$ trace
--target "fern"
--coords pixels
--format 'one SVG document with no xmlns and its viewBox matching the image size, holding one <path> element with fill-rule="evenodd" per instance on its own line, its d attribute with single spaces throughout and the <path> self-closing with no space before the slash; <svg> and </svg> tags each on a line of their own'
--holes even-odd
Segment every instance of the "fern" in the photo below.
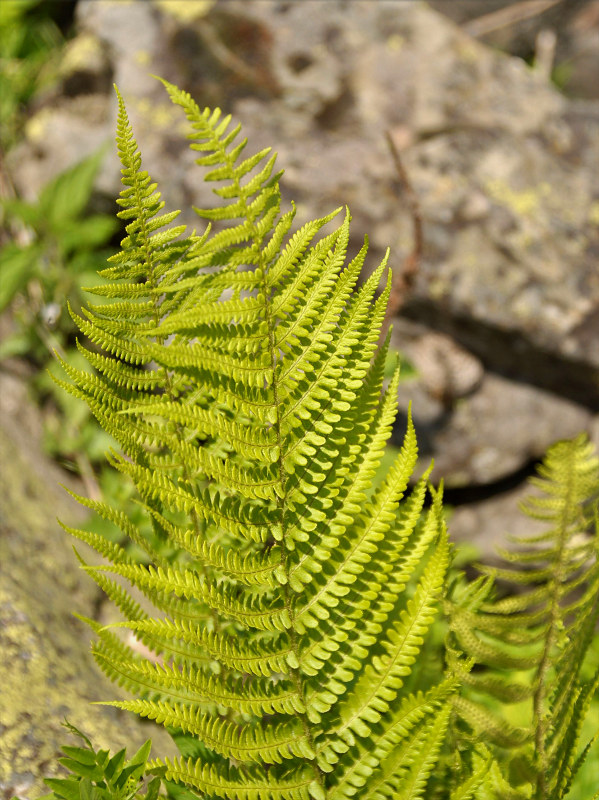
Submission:
<svg viewBox="0 0 599 800">
<path fill-rule="evenodd" d="M 148 782 L 146 794 L 141 794 L 140 789 L 144 788 L 142 782 L 145 776 L 151 744 L 148 740 L 130 760 L 126 761 L 126 750 L 121 750 L 111 757 L 108 750 L 95 751 L 88 737 L 66 721 L 64 726 L 83 741 L 85 746 L 76 747 L 66 745 L 62 747 L 63 757 L 57 761 L 70 772 L 67 778 L 47 778 L 43 780 L 52 791 L 39 800 L 132 800 L 137 797 L 141 800 L 156 800 L 159 795 L 161 781 L 157 776 Z"/>
<path fill-rule="evenodd" d="M 453 698 L 454 705 L 471 730 L 493 742 L 510 785 L 509 791 L 497 784 L 495 797 L 533 798 L 537 800 L 559 800 L 566 797 L 593 741 L 578 755 L 582 724 L 599 684 L 599 670 L 589 679 L 583 677 L 583 668 L 599 615 L 599 460 L 584 435 L 572 441 L 555 444 L 548 452 L 537 477 L 530 482 L 541 493 L 530 497 L 522 506 L 528 516 L 547 523 L 547 531 L 540 535 L 512 540 L 517 547 L 499 551 L 508 564 L 505 568 L 485 568 L 488 578 L 482 578 L 458 592 L 451 625 L 455 650 L 468 652 L 481 667 L 462 676 L 470 691 L 469 695 Z M 510 706 L 528 709 L 528 718 L 520 728 L 510 725 L 505 715 L 489 708 L 489 700 L 501 709 Z M 492 579 L 513 584 L 521 591 L 500 600 L 492 596 Z M 460 661 L 450 657 L 450 661 L 458 671 Z"/>
<path fill-rule="evenodd" d="M 279 173 L 269 149 L 243 159 L 246 141 L 219 110 L 200 110 L 188 94 L 165 82 L 172 101 L 182 107 L 191 126 L 190 143 L 223 205 L 197 213 L 216 224 L 200 236 L 175 223 L 178 212 L 168 212 L 141 159 L 120 95 L 117 139 L 123 178 L 119 217 L 128 223 L 121 250 L 101 274 L 107 282 L 89 290 L 100 299 L 74 319 L 91 344 L 80 348 L 95 371 L 86 373 L 64 363 L 66 390 L 82 398 L 123 450 L 109 454 L 112 465 L 135 484 L 153 538 L 104 502 L 92 507 L 146 552 L 148 564 L 135 563 L 122 549 L 82 530 L 66 529 L 96 549 L 108 562 L 85 569 L 123 612 L 124 623 L 154 654 L 151 661 L 138 655 L 112 630 L 90 623 L 97 634 L 93 655 L 108 676 L 132 692 L 134 699 L 112 703 L 174 729 L 188 758 L 152 762 L 154 771 L 205 796 L 245 800 L 425 798 L 428 781 L 439 760 L 458 683 L 451 671 L 438 684 L 407 689 L 406 684 L 441 599 L 450 556 L 439 491 L 425 510 L 428 473 L 408 492 L 418 448 L 411 420 L 398 457 L 377 489 L 371 487 L 395 418 L 398 372 L 383 386 L 388 343 L 377 347 L 389 292 L 388 258 L 358 287 L 368 243 L 346 264 L 350 214 L 332 232 L 329 225 L 339 212 L 308 223 L 290 234 L 295 210 L 280 213 Z M 488 765 L 482 756 L 451 798 L 467 800 L 481 783 Z M 134 599 L 139 591 L 156 611 Z"/>
</svg>

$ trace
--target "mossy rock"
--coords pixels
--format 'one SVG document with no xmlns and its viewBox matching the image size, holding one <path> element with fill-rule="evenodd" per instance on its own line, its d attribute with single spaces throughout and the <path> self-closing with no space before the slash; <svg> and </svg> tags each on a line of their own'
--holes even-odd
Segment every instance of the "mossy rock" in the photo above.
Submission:
<svg viewBox="0 0 599 800">
<path fill-rule="evenodd" d="M 0 374 L 0 462 L 3 471 L 0 492 L 0 712 L 0 797 L 9 799 L 13 796 L 33 799 L 45 791 L 41 778 L 57 773 L 59 748 L 72 738 L 61 725 L 65 718 L 89 736 L 95 746 L 116 750 L 126 746 L 132 754 L 148 736 L 154 740 L 156 753 L 171 754 L 175 748 L 165 731 L 111 708 L 89 705 L 94 700 L 113 699 L 118 693 L 97 670 L 89 651 L 90 630 L 73 616 L 74 612 L 93 618 L 100 598 L 93 583 L 80 568 L 67 536 L 56 523 L 56 516 L 68 521 L 81 520 L 82 512 L 59 485 L 60 471 L 40 454 L 34 430 L 39 424 L 33 408 L 28 406 L 22 384 Z"/>
</svg>

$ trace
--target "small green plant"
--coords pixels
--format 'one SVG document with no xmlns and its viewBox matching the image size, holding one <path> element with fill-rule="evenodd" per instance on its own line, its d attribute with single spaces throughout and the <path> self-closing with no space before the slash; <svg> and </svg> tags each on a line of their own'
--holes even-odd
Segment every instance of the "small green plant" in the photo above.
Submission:
<svg viewBox="0 0 599 800">
<path fill-rule="evenodd" d="M 13 302 L 19 330 L 2 343 L 1 356 L 26 354 L 38 364 L 45 364 L 54 348 L 64 350 L 76 329 L 65 310 L 65 299 L 77 310 L 84 300 L 80 287 L 94 276 L 111 251 L 103 249 L 118 228 L 118 223 L 108 214 L 86 214 L 97 173 L 104 154 L 100 151 L 57 176 L 42 189 L 36 202 L 29 203 L 17 198 L 1 201 L 5 225 L 20 234 L 0 250 L 0 269 L 2 276 L 0 287 L 0 312 Z"/>
<path fill-rule="evenodd" d="M 68 730 L 84 741 L 84 746 L 74 746 L 66 745 L 62 747 L 63 756 L 58 761 L 70 774 L 65 778 L 48 778 L 44 781 L 51 790 L 50 794 L 45 795 L 39 800 L 132 800 L 137 797 L 141 800 L 157 800 L 161 784 L 160 778 L 154 777 L 144 786 L 151 744 L 148 740 L 130 760 L 126 760 L 126 750 L 123 749 L 111 757 L 109 751 L 105 750 L 96 751 L 88 738 L 71 724 L 64 723 Z"/>
<path fill-rule="evenodd" d="M 381 479 L 377 474 L 397 411 L 398 368 L 385 380 L 389 338 L 378 346 L 390 286 L 386 260 L 358 287 L 368 243 L 346 264 L 350 214 L 335 228 L 331 224 L 338 211 L 290 233 L 295 209 L 280 213 L 279 174 L 269 149 L 242 159 L 246 141 L 219 110 L 200 110 L 188 94 L 165 82 L 170 98 L 183 109 L 191 125 L 191 145 L 222 203 L 198 214 L 216 224 L 199 236 L 174 223 L 179 212 L 168 212 L 142 162 L 120 95 L 117 137 L 124 186 L 119 201 L 127 235 L 102 275 L 104 283 L 88 291 L 99 299 L 72 317 L 90 344 L 81 350 L 89 365 L 83 370 L 61 358 L 67 391 L 84 401 L 120 448 L 109 453 L 110 464 L 135 487 L 140 517 L 135 519 L 109 503 L 78 497 L 144 554 L 143 564 L 101 531 L 66 529 L 105 558 L 100 566 L 82 565 L 122 612 L 124 623 L 110 628 L 88 620 L 97 637 L 92 651 L 103 672 L 132 693 L 133 699 L 107 702 L 167 726 L 183 757 L 151 761 L 149 772 L 203 797 L 233 800 L 418 800 L 482 800 L 524 797 L 549 800 L 549 788 L 527 795 L 502 772 L 503 759 L 476 737 L 474 705 L 460 690 L 478 680 L 466 616 L 486 631 L 489 585 L 480 581 L 456 593 L 445 670 L 437 657 L 425 670 L 419 662 L 431 653 L 430 629 L 445 593 L 450 554 L 440 492 L 428 485 L 430 469 L 408 489 L 418 454 L 414 429 L 409 419 L 403 444 Z M 550 569 L 536 574 L 535 582 L 549 577 L 550 588 L 532 598 L 552 609 L 547 620 L 514 599 L 520 648 L 549 641 L 533 691 L 548 709 L 547 667 L 570 681 L 563 664 L 586 651 L 595 614 L 588 594 L 573 607 L 585 620 L 563 631 L 555 600 L 565 564 L 550 545 Z M 585 449 L 581 462 L 565 457 L 556 484 L 547 483 L 548 511 L 565 514 L 568 536 L 593 493 L 597 464 Z M 583 718 L 594 683 L 582 689 L 575 674 L 572 696 L 559 683 L 558 718 L 565 720 L 567 760 L 577 745 L 572 718 Z M 146 658 L 119 637 L 121 627 L 131 630 L 152 654 Z M 523 762 L 538 775 L 538 759 Z M 562 483 L 580 488 L 560 494 Z M 585 542 L 585 559 L 596 552 Z"/>
<path fill-rule="evenodd" d="M 11 307 L 15 330 L 0 343 L 0 360 L 12 356 L 26 357 L 35 369 L 32 381 L 34 391 L 41 400 L 52 398 L 45 410 L 45 447 L 52 455 L 68 463 L 76 462 L 84 476 L 92 477 L 92 464 L 104 463 L 104 452 L 113 442 L 99 427 L 85 404 L 58 391 L 46 371 L 58 375 L 60 370 L 52 352 L 58 351 L 71 362 L 83 366 L 85 361 L 77 349 L 75 339 L 76 328 L 65 307 L 65 299 L 73 309 L 80 309 L 84 299 L 80 284 L 89 282 L 112 251 L 107 244 L 118 228 L 118 222 L 106 214 L 91 214 L 87 211 L 94 184 L 103 156 L 100 151 L 57 176 L 42 189 L 37 202 L 29 203 L 19 199 L 6 199 L 1 203 L 5 224 L 16 236 L 0 250 L 0 311 Z"/>
</svg>

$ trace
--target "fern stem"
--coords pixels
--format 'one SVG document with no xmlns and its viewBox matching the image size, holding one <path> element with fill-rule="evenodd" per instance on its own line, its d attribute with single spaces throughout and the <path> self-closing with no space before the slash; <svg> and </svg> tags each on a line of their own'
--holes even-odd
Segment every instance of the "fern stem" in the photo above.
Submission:
<svg viewBox="0 0 599 800">
<path fill-rule="evenodd" d="M 540 662 L 537 671 L 535 681 L 535 690 L 533 696 L 533 709 L 535 733 L 535 757 L 538 773 L 535 800 L 549 800 L 547 781 L 547 767 L 546 736 L 548 728 L 548 721 L 545 717 L 545 701 L 547 694 L 547 678 L 551 668 L 553 650 L 558 638 L 558 631 L 561 623 L 560 606 L 560 587 L 563 581 L 564 571 L 564 557 L 569 510 L 572 498 L 573 464 L 572 468 L 565 471 L 568 477 L 562 512 L 558 529 L 559 533 L 557 557 L 551 580 L 551 593 L 550 622 Z"/>
<path fill-rule="evenodd" d="M 236 193 L 240 200 L 245 218 L 250 222 L 253 244 L 260 253 L 259 262 L 263 277 L 261 288 L 264 298 L 264 312 L 268 330 L 268 337 L 271 362 L 273 400 L 276 416 L 273 426 L 275 430 L 278 448 L 278 471 L 283 497 L 277 497 L 277 504 L 281 517 L 282 538 L 279 544 L 281 552 L 281 564 L 288 579 L 283 588 L 284 601 L 291 621 L 289 632 L 291 649 L 299 663 L 300 657 L 297 632 L 294 627 L 294 612 L 289 583 L 289 572 L 285 534 L 285 514 L 286 496 L 285 491 L 286 477 L 282 449 L 280 406 L 277 388 L 276 372 L 277 360 L 275 341 L 274 321 L 270 309 L 270 296 L 266 278 L 268 265 L 265 261 L 262 247 L 262 237 L 257 229 L 254 216 L 249 208 L 240 183 L 234 171 L 234 160 L 223 145 L 218 137 L 214 143 L 222 160 L 228 164 L 234 176 L 232 180 Z M 290 675 L 305 709 L 305 689 L 300 670 L 296 668 L 290 668 Z M 298 714 L 306 738 L 312 750 L 315 750 L 314 740 L 307 715 L 305 711 Z M 310 763 L 315 779 L 324 791 L 324 773 L 313 759 Z"/>
<path fill-rule="evenodd" d="M 284 569 L 287 580 L 283 587 L 284 600 L 291 622 L 289 634 L 291 648 L 298 663 L 300 659 L 300 652 L 298 644 L 298 636 L 294 626 L 294 609 L 289 582 L 288 552 L 286 546 L 285 510 L 286 500 L 286 474 L 283 457 L 281 429 L 280 406 L 276 376 L 276 368 L 277 364 L 273 318 L 270 312 L 269 298 L 269 292 L 266 280 L 266 264 L 261 260 L 261 266 L 264 277 L 262 288 L 265 299 L 265 315 L 268 328 L 269 345 L 271 358 L 273 401 L 276 413 L 275 427 L 278 449 L 278 472 L 283 496 L 277 498 L 277 505 L 280 511 L 282 536 L 280 543 L 281 557 L 281 565 Z M 299 668 L 290 668 L 290 674 L 303 707 L 306 708 L 304 683 Z M 312 750 L 316 749 L 307 714 L 304 710 L 299 714 L 304 734 Z M 313 759 L 310 764 L 316 780 L 324 791 L 325 785 L 325 775 Z"/>
<path fill-rule="evenodd" d="M 274 327 L 269 305 L 268 288 L 264 280 L 263 291 L 265 295 L 265 313 L 268 326 L 269 341 L 272 363 L 272 377 L 273 397 L 276 413 L 275 427 L 278 447 L 278 462 L 279 478 L 284 496 L 277 499 L 277 504 L 280 510 L 282 535 L 280 544 L 281 554 L 281 564 L 287 577 L 287 581 L 283 587 L 284 600 L 291 622 L 289 633 L 291 647 L 298 663 L 300 659 L 297 633 L 294 627 L 294 609 L 289 582 L 289 574 L 288 555 L 285 538 L 285 513 L 286 495 L 285 491 L 286 475 L 283 458 L 282 445 L 280 411 L 280 405 L 278 396 L 276 376 L 276 353 L 274 337 Z M 305 709 L 305 688 L 299 668 L 291 668 L 290 673 L 298 694 Z M 315 744 L 307 715 L 305 711 L 299 714 L 305 736 L 312 750 L 315 751 Z M 311 767 L 320 786 L 324 789 L 324 774 L 315 761 L 311 761 Z M 264 275 L 266 275 L 265 265 L 262 265 Z"/>
</svg>

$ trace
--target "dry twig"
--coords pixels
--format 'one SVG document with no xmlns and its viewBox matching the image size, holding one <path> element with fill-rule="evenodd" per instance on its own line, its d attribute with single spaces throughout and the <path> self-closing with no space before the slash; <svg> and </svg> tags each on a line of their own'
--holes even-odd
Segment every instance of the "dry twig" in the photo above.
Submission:
<svg viewBox="0 0 599 800">
<path fill-rule="evenodd" d="M 386 138 L 401 186 L 405 195 L 412 223 L 413 235 L 413 243 L 412 250 L 405 259 L 400 270 L 395 273 L 393 280 L 382 333 L 385 335 L 392 320 L 396 316 L 403 305 L 407 295 L 413 284 L 421 261 L 423 248 L 423 227 L 419 200 L 410 180 L 397 148 L 389 131 L 386 131 Z"/>
<path fill-rule="evenodd" d="M 463 25 L 463 29 L 466 33 L 475 38 L 483 36 L 500 29 L 534 17 L 563 2 L 563 0 L 521 0 L 508 6 L 474 19 Z"/>
</svg>

